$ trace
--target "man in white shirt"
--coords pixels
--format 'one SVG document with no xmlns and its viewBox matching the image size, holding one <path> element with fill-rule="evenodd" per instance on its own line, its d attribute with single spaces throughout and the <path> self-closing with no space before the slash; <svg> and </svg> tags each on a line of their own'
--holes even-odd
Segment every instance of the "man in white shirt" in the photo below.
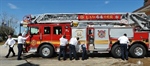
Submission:
<svg viewBox="0 0 150 66">
<path fill-rule="evenodd" d="M 66 60 L 66 55 L 65 57 L 66 53 L 65 55 L 66 51 L 65 48 L 66 50 L 66 45 L 68 44 L 68 40 L 67 40 L 65 35 L 61 37 L 60 40 L 60 48 L 58 60 L 60 61 L 61 59 L 60 58 L 62 53 L 63 55 L 63 60 Z"/>
<path fill-rule="evenodd" d="M 18 56 L 17 60 L 22 60 L 21 55 L 23 50 L 23 46 L 26 39 L 30 37 L 30 35 L 26 37 L 22 37 L 22 33 L 19 33 L 18 40 Z"/>
<path fill-rule="evenodd" d="M 70 40 L 70 41 L 69 45 L 70 43 L 69 48 L 70 53 L 69 51 L 70 60 L 72 60 L 72 52 L 73 54 L 75 59 L 78 60 L 76 50 L 76 48 L 75 48 L 78 43 L 79 37 L 75 38 L 73 36 Z"/>
<path fill-rule="evenodd" d="M 11 51 L 13 53 L 12 57 L 15 56 L 15 53 L 13 49 L 15 43 L 16 43 L 14 39 L 12 39 L 11 35 L 8 35 L 8 38 L 4 45 L 9 45 L 9 49 L 8 54 L 5 56 L 7 59 Z"/>
<path fill-rule="evenodd" d="M 129 40 L 127 36 L 127 34 L 123 34 L 125 35 L 118 38 L 118 39 L 120 43 L 121 51 L 121 56 L 122 60 L 126 60 L 124 59 L 128 60 L 128 52 L 127 48 L 128 46 Z"/>
</svg>

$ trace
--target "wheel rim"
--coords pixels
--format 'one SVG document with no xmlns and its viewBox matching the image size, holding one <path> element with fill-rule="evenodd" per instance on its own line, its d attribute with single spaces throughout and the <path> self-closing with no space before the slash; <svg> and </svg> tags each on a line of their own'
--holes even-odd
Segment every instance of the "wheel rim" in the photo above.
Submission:
<svg viewBox="0 0 150 66">
<path fill-rule="evenodd" d="M 48 56 L 50 53 L 50 49 L 48 48 L 43 48 L 42 53 L 44 56 Z"/>
<path fill-rule="evenodd" d="M 143 49 L 140 47 L 136 47 L 134 51 L 135 55 L 140 56 L 143 54 Z"/>
<path fill-rule="evenodd" d="M 119 46 L 117 49 L 116 47 L 115 53 L 119 56 L 121 56 L 121 48 Z"/>
</svg>

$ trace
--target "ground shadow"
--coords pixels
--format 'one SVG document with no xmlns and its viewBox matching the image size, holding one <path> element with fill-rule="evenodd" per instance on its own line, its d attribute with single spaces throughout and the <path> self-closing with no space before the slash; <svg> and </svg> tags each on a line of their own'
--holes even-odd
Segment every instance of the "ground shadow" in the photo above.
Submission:
<svg viewBox="0 0 150 66">
<path fill-rule="evenodd" d="M 39 64 L 35 64 L 28 62 L 24 63 L 16 66 L 41 66 Z"/>
<path fill-rule="evenodd" d="M 105 56 L 107 58 L 112 57 L 111 54 L 107 53 L 92 53 L 88 54 L 88 57 L 94 58 L 95 57 L 103 58 L 102 57 L 104 58 Z M 36 54 L 28 54 L 30 55 L 26 55 L 25 54 L 24 59 L 32 58 L 31 57 L 33 58 L 40 57 L 40 55 Z M 82 53 L 77 53 L 78 58 L 79 57 L 82 57 Z M 50 58 L 55 58 L 59 55 L 57 54 L 52 57 Z M 66 58 L 69 58 L 69 54 L 66 54 Z"/>
<path fill-rule="evenodd" d="M 89 56 L 87 57 L 95 58 L 93 57 L 106 58 L 112 57 L 115 58 L 109 53 L 91 53 L 87 55 Z M 36 57 L 34 58 L 39 57 L 41 56 L 38 54 L 31 54 L 24 56 L 24 59 L 31 58 L 31 57 L 33 58 Z M 78 58 L 79 57 L 82 57 L 82 53 L 77 53 Z M 149 51 L 145 57 L 150 57 L 150 53 Z M 59 55 L 57 54 L 56 54 L 52 57 L 50 58 L 55 58 Z M 66 54 L 66 57 L 69 58 L 69 54 Z M 133 58 L 133 57 L 129 55 L 129 57 Z"/>
</svg>

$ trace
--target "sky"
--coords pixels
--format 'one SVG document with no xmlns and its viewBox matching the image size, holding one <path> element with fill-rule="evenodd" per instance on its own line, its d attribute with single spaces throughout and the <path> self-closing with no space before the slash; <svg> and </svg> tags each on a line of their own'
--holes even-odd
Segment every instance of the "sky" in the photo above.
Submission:
<svg viewBox="0 0 150 66">
<path fill-rule="evenodd" d="M 143 6 L 144 0 L 0 0 L 0 14 L 5 12 L 6 13 L 7 13 L 14 16 L 20 21 L 21 21 L 24 16 L 30 14 L 36 14 L 53 13 L 119 13 L 117 12 L 121 13 L 132 12 L 137 9 Z"/>
</svg>

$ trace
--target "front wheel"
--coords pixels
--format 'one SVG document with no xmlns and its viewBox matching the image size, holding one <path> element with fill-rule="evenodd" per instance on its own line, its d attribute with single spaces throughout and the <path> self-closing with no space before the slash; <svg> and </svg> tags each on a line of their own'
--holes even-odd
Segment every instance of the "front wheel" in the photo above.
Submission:
<svg viewBox="0 0 150 66">
<path fill-rule="evenodd" d="M 146 50 L 144 46 L 140 44 L 136 44 L 132 46 L 131 47 L 129 51 L 132 57 L 138 58 L 139 56 L 141 58 L 145 56 L 146 54 Z"/>
<path fill-rule="evenodd" d="M 39 53 L 41 57 L 46 58 L 52 57 L 54 53 L 54 50 L 52 46 L 48 45 L 44 45 L 40 47 Z"/>
<path fill-rule="evenodd" d="M 117 58 L 121 57 L 121 50 L 120 46 L 116 44 L 116 45 L 113 46 L 111 52 L 111 53 L 113 56 L 113 57 Z"/>
</svg>

